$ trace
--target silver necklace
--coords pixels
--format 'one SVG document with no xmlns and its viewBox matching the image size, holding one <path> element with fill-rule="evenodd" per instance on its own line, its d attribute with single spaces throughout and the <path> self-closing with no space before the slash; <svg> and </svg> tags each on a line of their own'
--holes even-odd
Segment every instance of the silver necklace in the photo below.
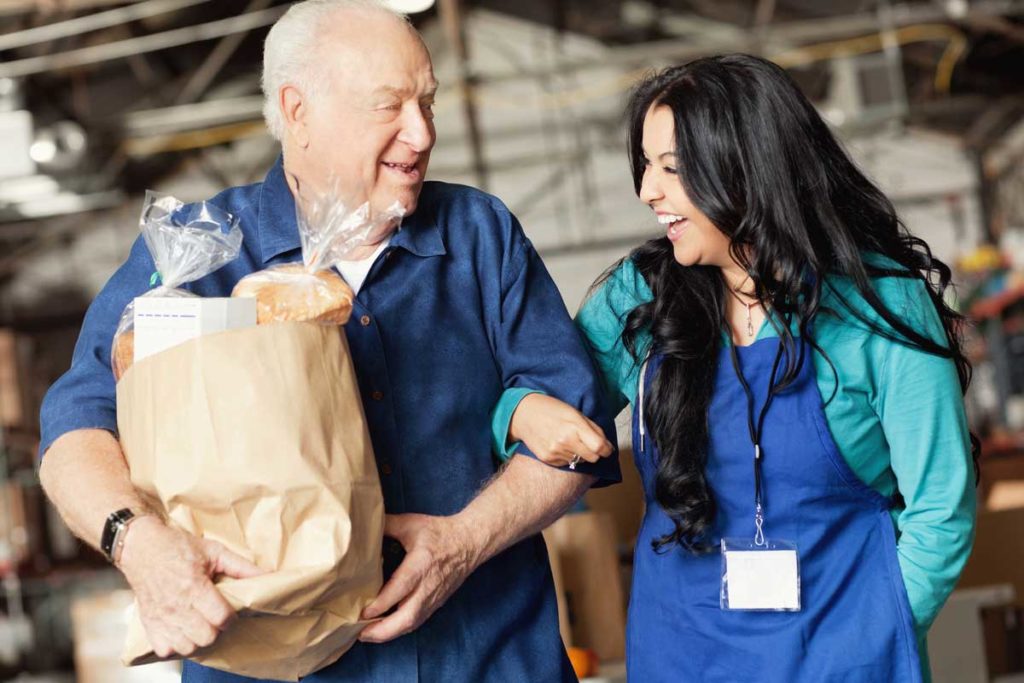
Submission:
<svg viewBox="0 0 1024 683">
<path fill-rule="evenodd" d="M 755 299 L 753 302 L 748 303 L 742 300 L 736 292 L 727 286 L 728 290 L 738 302 L 746 308 L 746 320 L 748 337 L 753 338 L 755 334 L 752 318 L 752 308 L 755 306 L 760 305 L 760 301 Z"/>
</svg>

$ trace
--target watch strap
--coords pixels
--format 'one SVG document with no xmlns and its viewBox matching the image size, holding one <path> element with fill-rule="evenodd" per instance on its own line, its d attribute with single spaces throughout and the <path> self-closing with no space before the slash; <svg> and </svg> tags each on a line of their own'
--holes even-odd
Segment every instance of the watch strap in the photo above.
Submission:
<svg viewBox="0 0 1024 683">
<path fill-rule="evenodd" d="M 114 562 L 114 554 L 118 533 L 136 514 L 129 508 L 123 508 L 110 514 L 106 519 L 100 541 L 100 549 L 109 561 Z"/>
</svg>

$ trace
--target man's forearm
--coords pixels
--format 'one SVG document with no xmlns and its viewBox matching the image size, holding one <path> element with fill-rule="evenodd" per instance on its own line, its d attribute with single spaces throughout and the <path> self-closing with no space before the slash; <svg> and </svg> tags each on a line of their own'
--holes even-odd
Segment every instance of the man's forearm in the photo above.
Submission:
<svg viewBox="0 0 1024 683">
<path fill-rule="evenodd" d="M 516 454 L 509 462 L 502 472 L 491 481 L 466 508 L 455 516 L 478 551 L 477 563 L 481 564 L 520 540 L 541 531 L 564 514 L 593 483 L 596 478 L 591 475 L 559 470 L 527 457 Z"/>
<path fill-rule="evenodd" d="M 127 466 L 119 444 L 112 434 L 104 430 L 89 429 L 70 432 L 57 439 L 44 455 L 40 468 L 40 478 L 43 488 L 73 533 L 98 549 L 105 519 L 112 511 L 127 507 L 136 508 L 145 507 L 144 502 L 132 484 Z"/>
</svg>

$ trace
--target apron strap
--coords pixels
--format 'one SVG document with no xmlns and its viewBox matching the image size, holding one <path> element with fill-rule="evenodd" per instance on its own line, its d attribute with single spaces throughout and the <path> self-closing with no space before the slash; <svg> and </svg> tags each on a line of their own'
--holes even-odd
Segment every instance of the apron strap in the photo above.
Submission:
<svg viewBox="0 0 1024 683">
<path fill-rule="evenodd" d="M 640 444 L 640 451 L 643 452 L 645 447 L 645 435 L 646 433 L 644 415 L 644 387 L 646 380 L 646 371 L 650 358 L 650 352 L 649 350 L 640 368 L 639 376 L 638 401 L 638 413 Z"/>
</svg>

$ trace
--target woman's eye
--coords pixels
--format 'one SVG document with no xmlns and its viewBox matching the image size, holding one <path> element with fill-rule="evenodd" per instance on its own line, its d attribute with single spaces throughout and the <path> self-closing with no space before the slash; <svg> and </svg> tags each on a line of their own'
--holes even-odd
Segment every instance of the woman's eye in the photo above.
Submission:
<svg viewBox="0 0 1024 683">
<path fill-rule="evenodd" d="M 677 173 L 676 169 L 672 167 L 666 166 L 662 168 L 666 173 L 674 175 Z"/>
</svg>

